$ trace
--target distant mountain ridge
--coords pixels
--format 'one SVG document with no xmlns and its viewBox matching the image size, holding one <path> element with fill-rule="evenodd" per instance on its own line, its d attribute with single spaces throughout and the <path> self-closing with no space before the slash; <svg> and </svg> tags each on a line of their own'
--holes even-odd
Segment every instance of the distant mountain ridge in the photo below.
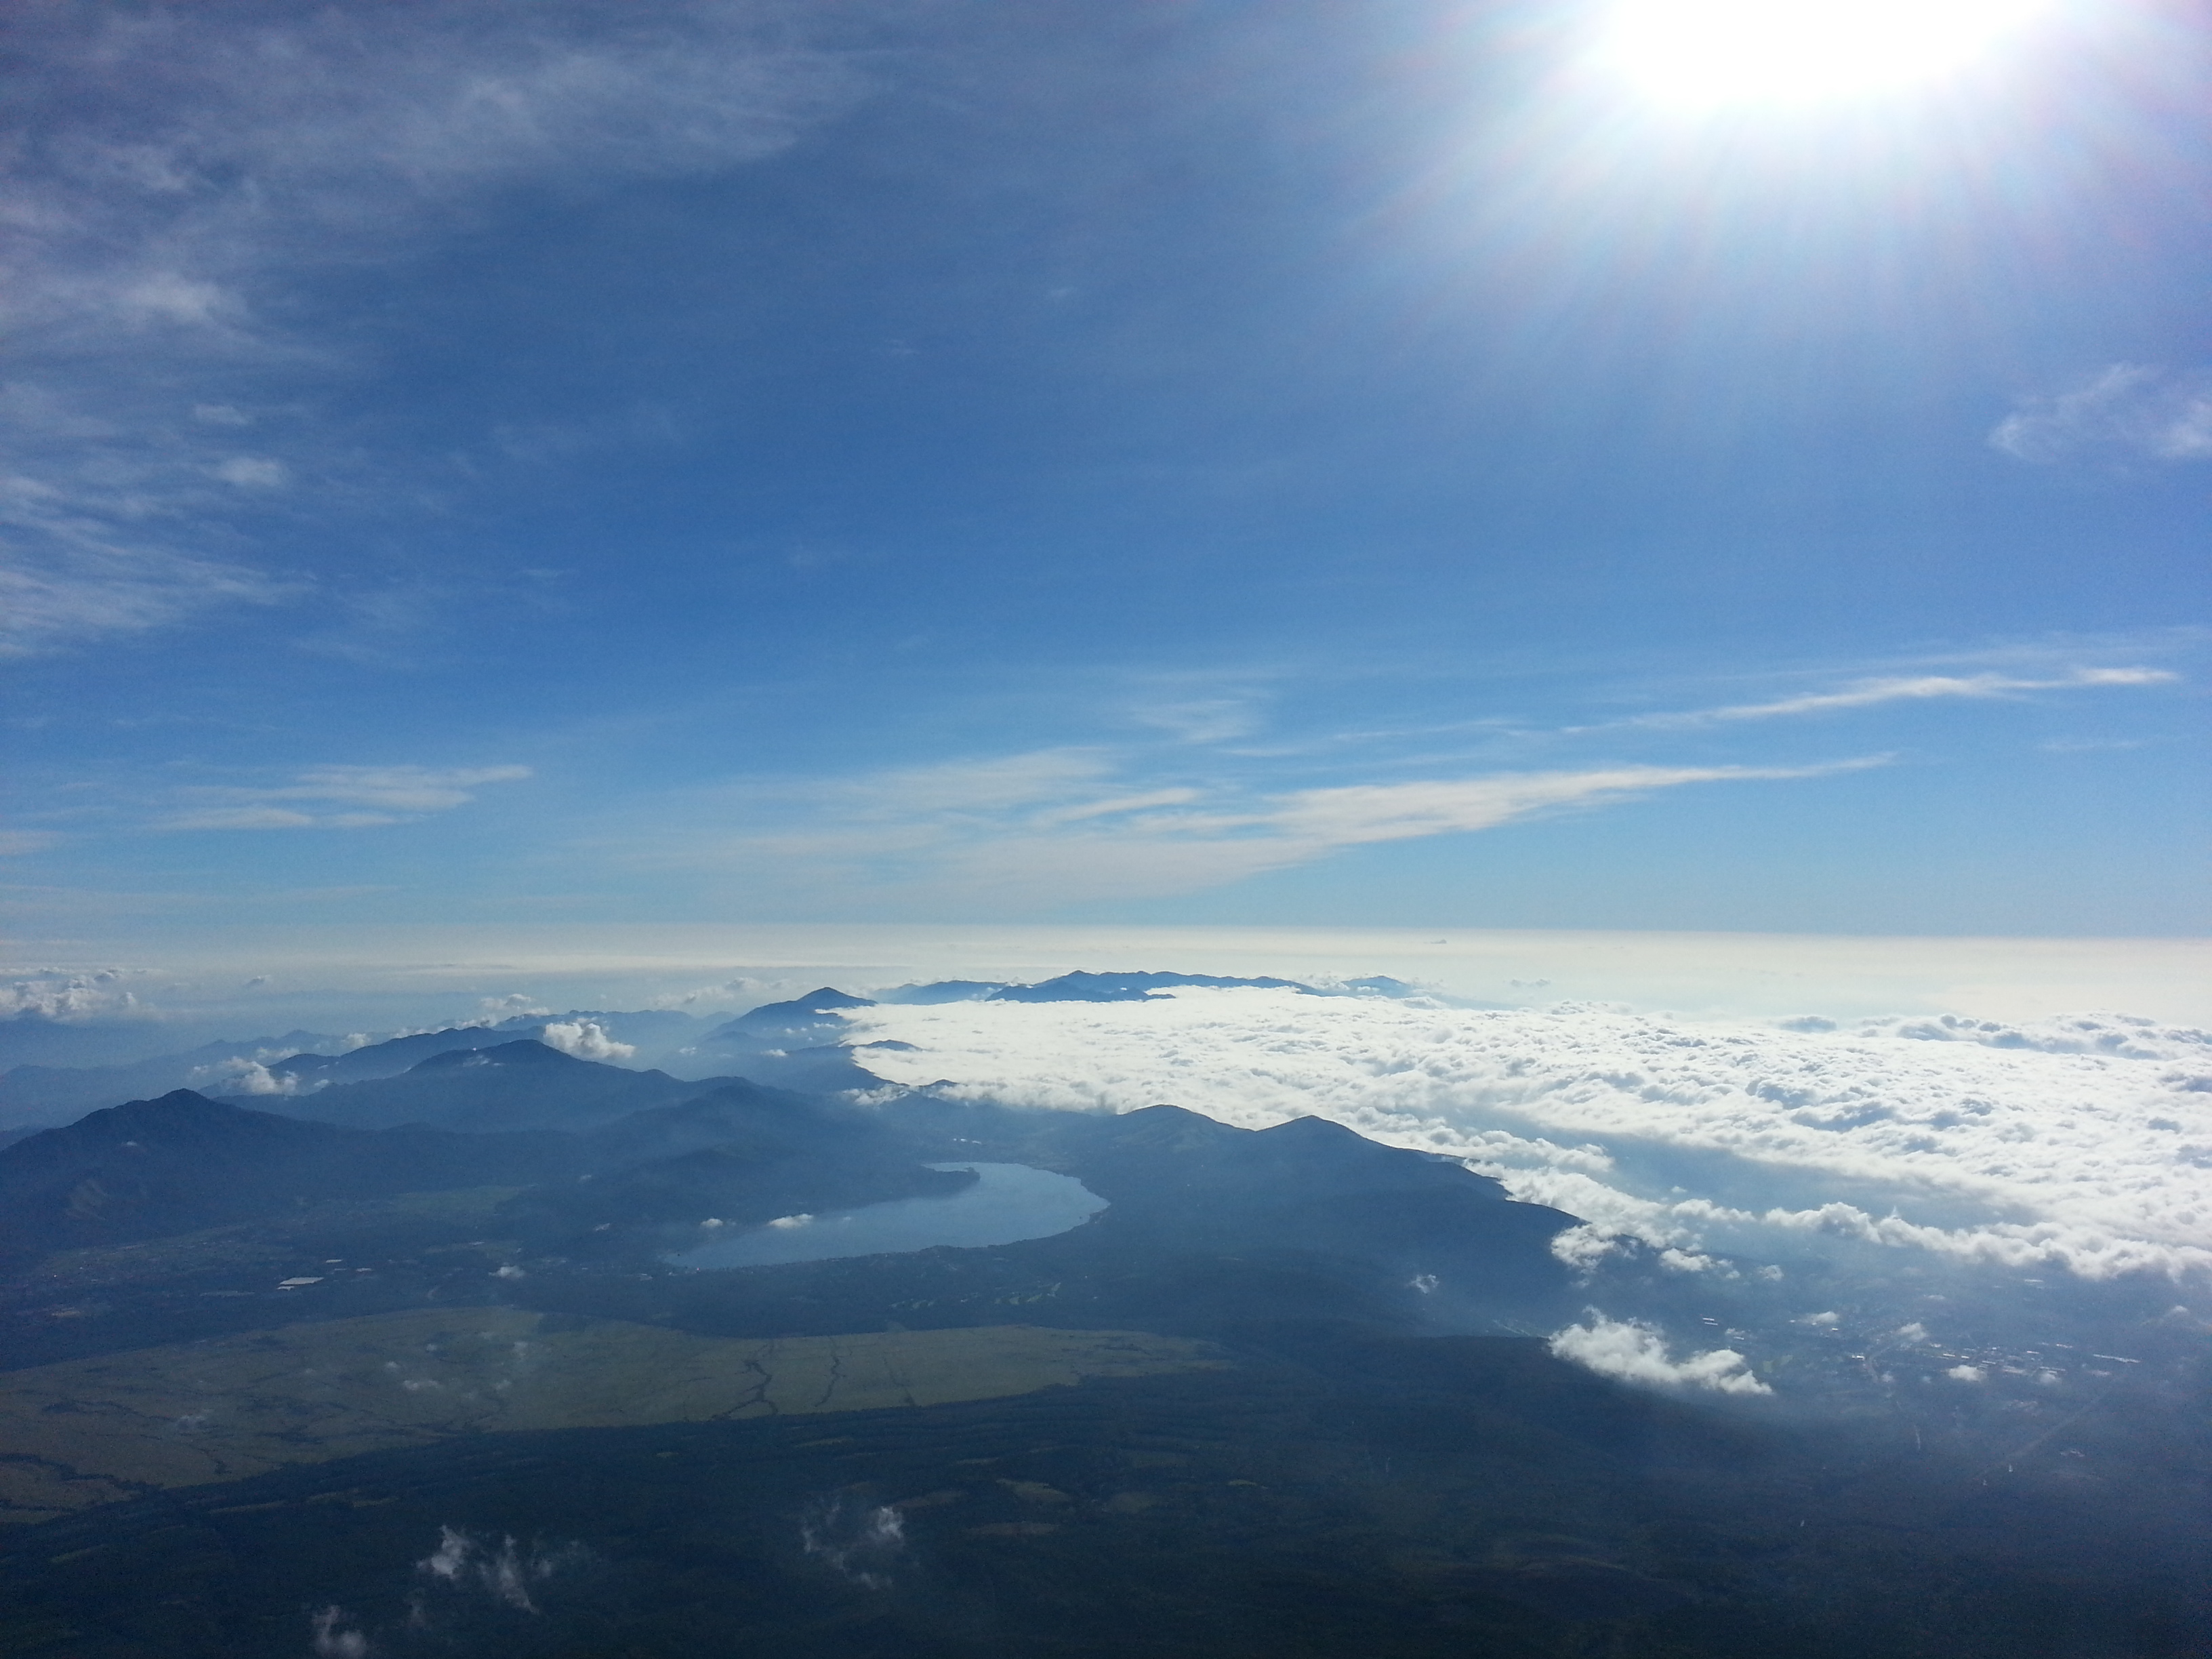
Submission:
<svg viewBox="0 0 2212 1659">
<path fill-rule="evenodd" d="M 469 1186 L 528 1184 L 570 1173 L 577 1161 L 561 1137 L 539 1133 L 471 1135 L 416 1126 L 369 1132 L 267 1112 L 181 1091 L 105 1109 L 0 1149 L 0 1257 L 23 1257 L 82 1245 L 109 1244 L 211 1226 L 320 1199 L 368 1196 Z"/>
<path fill-rule="evenodd" d="M 456 1050 L 492 1047 L 514 1039 L 514 1034 L 489 1025 L 447 1028 L 437 1031 L 412 1034 L 356 1048 L 333 1056 L 305 1052 L 267 1063 L 265 1069 L 270 1077 L 289 1085 L 284 1092 L 302 1093 L 307 1088 L 380 1079 L 398 1075 L 428 1057 Z"/>
<path fill-rule="evenodd" d="M 12 1122 L 34 1129 L 67 1121 L 83 1113 L 185 1088 L 219 1097 L 296 1097 L 331 1085 L 399 1075 L 433 1054 L 526 1039 L 544 1040 L 556 1026 L 582 1033 L 587 1046 L 619 1045 L 597 1052 L 625 1061 L 651 1063 L 691 1036 L 702 1021 L 678 1010 L 586 1011 L 519 1016 L 495 1024 L 469 1024 L 370 1041 L 307 1030 L 239 1041 L 222 1041 L 112 1065 L 18 1064 L 0 1074 L 0 1126 Z"/>
<path fill-rule="evenodd" d="M 686 1091 L 684 1099 L 611 1115 L 577 1127 L 572 1100 L 544 1104 L 524 1125 L 478 1130 L 410 1122 L 375 1127 L 322 1121 L 182 1091 L 106 1109 L 0 1149 L 0 1261 L 21 1261 L 67 1249 L 125 1243 L 281 1213 L 315 1202 L 486 1186 L 529 1188 L 536 1195 L 514 1218 L 527 1231 L 586 1237 L 601 1221 L 647 1228 L 711 1213 L 757 1224 L 796 1206 L 834 1207 L 958 1189 L 973 1177 L 924 1168 L 925 1150 L 872 1113 L 733 1079 L 685 1086 L 659 1073 L 631 1074 L 523 1042 L 514 1052 L 454 1050 L 409 1075 L 444 1091 L 449 1115 L 464 1121 L 519 1115 L 510 1085 L 551 1077 L 603 1087 L 608 1077 L 642 1086 L 638 1096 Z M 467 1093 L 489 1090 L 496 1098 L 471 1110 Z M 380 1081 L 337 1087 L 348 1093 L 389 1087 Z"/>
<path fill-rule="evenodd" d="M 1139 1001 L 1180 988 L 1269 988 L 1306 995 L 1404 997 L 1419 994 L 1419 988 L 1382 975 L 1319 987 L 1289 979 L 1149 971 L 1097 972 L 1079 969 L 1036 983 L 956 980 L 894 987 L 870 998 L 825 985 L 796 998 L 763 1005 L 695 1034 L 702 1019 L 678 1010 L 573 1010 L 562 1014 L 532 1013 L 387 1037 L 374 1042 L 301 1030 L 276 1037 L 218 1042 L 113 1065 L 19 1064 L 0 1074 L 0 1136 L 11 1122 L 33 1130 L 96 1109 L 184 1087 L 227 1099 L 301 1098 L 337 1086 L 398 1077 L 434 1055 L 532 1040 L 640 1071 L 653 1066 L 679 1073 L 725 1068 L 787 1087 L 818 1092 L 842 1092 L 884 1085 L 854 1056 L 843 1014 L 880 1005 L 929 1005 L 966 1000 L 1036 1003 Z M 0 1025 L 22 1029 L 25 1054 L 70 1054 L 67 1026 L 19 1020 Z"/>
<path fill-rule="evenodd" d="M 682 1081 L 659 1071 L 635 1071 L 568 1055 L 530 1037 L 475 1046 L 439 1049 L 397 1075 L 334 1083 L 307 1094 L 283 1098 L 282 1109 L 299 1117 L 362 1128 L 382 1128 L 412 1122 L 477 1132 L 517 1128 L 589 1129 L 637 1110 L 679 1103 L 732 1081 L 727 1078 Z M 264 1097 L 232 1097 L 236 1103 L 274 1103 Z"/>
<path fill-rule="evenodd" d="M 178 1088 L 206 1087 L 222 1081 L 215 1074 L 227 1061 L 342 1049 L 347 1039 L 298 1029 L 280 1036 L 210 1042 L 193 1048 L 113 1065 L 80 1066 L 22 1064 L 0 1073 L 0 1115 L 34 1123 L 66 1121 L 71 1115 L 135 1098 L 145 1098 Z"/>
</svg>

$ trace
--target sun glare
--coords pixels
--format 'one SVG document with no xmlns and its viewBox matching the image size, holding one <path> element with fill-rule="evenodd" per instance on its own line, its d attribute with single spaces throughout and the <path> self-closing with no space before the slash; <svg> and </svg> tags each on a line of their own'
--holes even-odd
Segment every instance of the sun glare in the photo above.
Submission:
<svg viewBox="0 0 2212 1659">
<path fill-rule="evenodd" d="M 2038 0 L 1622 0 L 1610 17 L 1601 52 L 1611 68 L 1657 100 L 1688 108 L 1751 104 L 1803 105 L 1925 83 L 1960 67 L 2038 9 Z"/>
</svg>

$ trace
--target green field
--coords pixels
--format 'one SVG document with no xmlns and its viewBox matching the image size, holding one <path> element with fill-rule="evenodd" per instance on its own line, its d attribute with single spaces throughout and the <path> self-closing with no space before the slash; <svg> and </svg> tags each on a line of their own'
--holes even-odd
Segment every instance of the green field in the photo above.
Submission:
<svg viewBox="0 0 2212 1659">
<path fill-rule="evenodd" d="M 711 1339 L 647 1325 L 487 1307 L 400 1312 L 283 1328 L 8 1372 L 0 1395 L 0 1521 L 34 1522 L 155 1489 L 239 1480 L 288 1464 L 308 1463 L 502 1431 L 631 1426 L 921 1407 L 1018 1395 L 1087 1379 L 1216 1368 L 1225 1363 L 1208 1344 L 1133 1332 L 1057 1330 L 1021 1326 L 757 1340 Z"/>
</svg>

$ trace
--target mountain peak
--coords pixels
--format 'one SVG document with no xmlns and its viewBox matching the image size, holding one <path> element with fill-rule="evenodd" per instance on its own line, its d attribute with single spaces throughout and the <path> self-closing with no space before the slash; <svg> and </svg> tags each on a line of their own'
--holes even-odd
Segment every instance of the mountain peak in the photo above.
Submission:
<svg viewBox="0 0 2212 1659">
<path fill-rule="evenodd" d="M 839 1009 L 873 1006 L 875 1003 L 870 999 L 851 995 L 831 987 L 825 986 L 783 1004 L 770 1006 L 818 1012 L 829 1012 Z"/>
</svg>

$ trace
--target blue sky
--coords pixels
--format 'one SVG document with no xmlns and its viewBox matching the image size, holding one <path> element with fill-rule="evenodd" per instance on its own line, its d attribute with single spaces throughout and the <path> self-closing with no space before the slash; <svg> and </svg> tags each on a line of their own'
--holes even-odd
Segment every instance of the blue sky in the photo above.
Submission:
<svg viewBox="0 0 2212 1659">
<path fill-rule="evenodd" d="M 1618 70 L 1601 4 L 417 4 L 52 5 L 17 19 L 9 416 L 9 879 L 29 954 L 134 949 L 243 928 L 709 921 L 1043 921 L 2141 935 L 2205 932 L 2206 510 L 2212 494 L 2208 42 L 2178 3 L 2054 0 L 1950 73 L 1876 93 L 1685 107 Z"/>
</svg>

